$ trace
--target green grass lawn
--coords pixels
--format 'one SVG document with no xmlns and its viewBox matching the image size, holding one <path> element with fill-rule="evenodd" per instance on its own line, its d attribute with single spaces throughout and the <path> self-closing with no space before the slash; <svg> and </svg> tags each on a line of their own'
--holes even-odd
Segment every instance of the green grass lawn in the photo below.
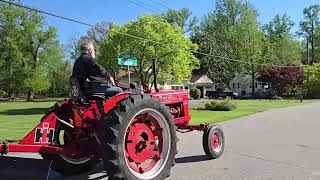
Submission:
<svg viewBox="0 0 320 180">
<path fill-rule="evenodd" d="M 19 140 L 36 126 L 39 122 L 44 113 L 46 113 L 49 107 L 50 107 L 56 102 L 52 99 L 47 100 L 43 100 L 36 102 L 0 102 L 0 141 L 6 140 L 15 141 Z M 233 111 L 223 112 L 213 111 L 209 111 L 189 110 L 192 117 L 191 124 L 196 124 L 208 122 L 209 123 L 219 122 L 227 120 L 233 119 L 269 109 L 274 108 L 289 106 L 299 105 L 307 103 L 314 102 L 314 100 L 309 100 L 302 103 L 298 101 L 292 100 L 271 101 L 267 100 L 233 100 L 237 105 L 237 109 Z"/>
<path fill-rule="evenodd" d="M 206 122 L 209 123 L 215 123 L 237 118 L 248 115 L 268 110 L 268 109 L 285 107 L 292 106 L 301 105 L 314 102 L 318 101 L 316 100 L 303 100 L 302 104 L 299 100 L 231 100 L 236 104 L 237 108 L 235 110 L 231 111 L 212 111 L 194 110 L 190 110 L 191 118 L 192 116 L 191 123 L 192 124 L 197 124 Z"/>
<path fill-rule="evenodd" d="M 229 111 L 212 111 L 194 110 L 190 110 L 191 120 L 191 124 L 195 124 L 194 125 L 203 123 L 207 122 L 208 123 L 215 123 L 224 121 L 237 118 L 248 115 L 253 114 L 259 112 L 259 110 L 251 109 L 242 110 L 240 109 L 235 109 L 237 110 Z"/>
<path fill-rule="evenodd" d="M 0 102 L 0 141 L 7 140 L 14 141 L 19 140 L 30 131 L 39 123 L 41 118 L 47 111 L 56 101 L 49 101 L 47 102 Z"/>
</svg>

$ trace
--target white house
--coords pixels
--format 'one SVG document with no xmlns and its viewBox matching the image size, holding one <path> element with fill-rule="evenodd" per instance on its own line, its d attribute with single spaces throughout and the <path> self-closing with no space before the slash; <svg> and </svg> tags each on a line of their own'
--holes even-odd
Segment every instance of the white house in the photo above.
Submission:
<svg viewBox="0 0 320 180">
<path fill-rule="evenodd" d="M 232 91 L 239 94 L 241 96 L 247 96 L 245 97 L 251 96 L 252 92 L 252 77 L 244 72 L 239 74 L 232 80 L 231 79 L 229 86 Z M 264 93 L 266 89 L 265 88 L 262 82 L 255 80 L 255 94 Z"/>
</svg>

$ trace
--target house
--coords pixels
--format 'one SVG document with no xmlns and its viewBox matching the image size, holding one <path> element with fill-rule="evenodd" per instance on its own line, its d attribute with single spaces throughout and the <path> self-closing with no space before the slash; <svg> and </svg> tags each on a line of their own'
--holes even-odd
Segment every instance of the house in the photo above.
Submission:
<svg viewBox="0 0 320 180">
<path fill-rule="evenodd" d="M 239 94 L 240 96 L 249 97 L 252 95 L 252 77 L 246 73 L 242 72 L 244 73 L 239 73 L 235 78 L 230 81 L 229 86 L 232 91 Z M 266 90 L 263 83 L 256 80 L 255 80 L 254 86 L 255 84 L 255 93 L 258 94 L 264 93 Z"/>
<path fill-rule="evenodd" d="M 205 97 L 206 91 L 215 91 L 216 89 L 216 85 L 207 75 L 201 74 L 193 74 L 190 80 L 187 80 L 183 83 L 186 88 L 187 89 L 191 89 L 189 88 L 195 87 L 199 89 L 201 93 L 201 96 L 199 97 L 203 98 Z"/>
<path fill-rule="evenodd" d="M 181 84 L 177 84 L 172 81 L 173 78 L 167 80 L 161 84 L 158 84 L 159 89 L 176 90 L 186 90 L 195 87 L 199 89 L 201 93 L 201 98 L 204 98 L 206 91 L 215 91 L 216 89 L 216 84 L 206 75 L 197 74 L 193 74 L 190 80 L 186 80 Z M 128 72 L 124 70 L 121 70 L 118 75 L 118 80 L 119 78 L 121 83 L 127 84 L 129 83 L 129 79 Z M 139 79 L 139 74 L 135 72 L 130 72 L 130 82 L 134 82 L 139 86 L 141 86 L 140 77 Z M 152 82 L 153 78 L 151 76 L 149 84 L 149 86 Z"/>
<path fill-rule="evenodd" d="M 118 72 L 117 79 L 119 79 L 119 82 L 125 84 L 129 84 L 129 78 L 128 71 L 122 70 L 121 70 Z M 141 85 L 140 81 L 139 74 L 133 71 L 130 71 L 130 82 L 134 82 L 139 86 Z"/>
</svg>

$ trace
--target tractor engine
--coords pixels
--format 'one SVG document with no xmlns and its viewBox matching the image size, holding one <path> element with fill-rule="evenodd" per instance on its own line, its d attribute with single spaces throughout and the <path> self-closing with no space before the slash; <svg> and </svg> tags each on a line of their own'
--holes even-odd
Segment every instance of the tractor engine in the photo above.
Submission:
<svg viewBox="0 0 320 180">
<path fill-rule="evenodd" d="M 171 104 L 167 105 L 170 109 L 170 113 L 175 117 L 173 118 L 178 118 L 184 116 L 183 110 L 182 103 L 177 103 L 175 104 Z"/>
</svg>

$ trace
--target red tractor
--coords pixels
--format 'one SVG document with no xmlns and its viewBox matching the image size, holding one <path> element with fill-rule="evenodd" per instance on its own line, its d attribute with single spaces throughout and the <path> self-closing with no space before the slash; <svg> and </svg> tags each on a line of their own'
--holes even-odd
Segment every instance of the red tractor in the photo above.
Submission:
<svg viewBox="0 0 320 180">
<path fill-rule="evenodd" d="M 155 75 L 154 77 L 155 90 L 145 90 L 133 93 L 129 88 L 123 86 L 124 92 L 112 97 L 106 97 L 102 94 L 93 94 L 86 96 L 88 100 L 84 102 L 72 98 L 56 103 L 42 119 L 38 125 L 17 144 L 0 143 L 0 153 L 5 154 L 9 152 L 28 152 L 39 153 L 43 158 L 51 161 L 51 168 L 65 176 L 75 175 L 93 168 L 102 160 L 110 180 L 128 179 L 133 180 L 161 180 L 167 178 L 172 167 L 175 163 L 175 156 L 177 152 L 177 139 L 176 131 L 184 133 L 196 130 L 203 131 L 203 149 L 210 160 L 220 157 L 224 150 L 224 137 L 222 129 L 218 126 L 205 124 L 195 125 L 188 125 L 190 118 L 188 107 L 188 91 L 182 90 L 157 90 Z"/>
</svg>

